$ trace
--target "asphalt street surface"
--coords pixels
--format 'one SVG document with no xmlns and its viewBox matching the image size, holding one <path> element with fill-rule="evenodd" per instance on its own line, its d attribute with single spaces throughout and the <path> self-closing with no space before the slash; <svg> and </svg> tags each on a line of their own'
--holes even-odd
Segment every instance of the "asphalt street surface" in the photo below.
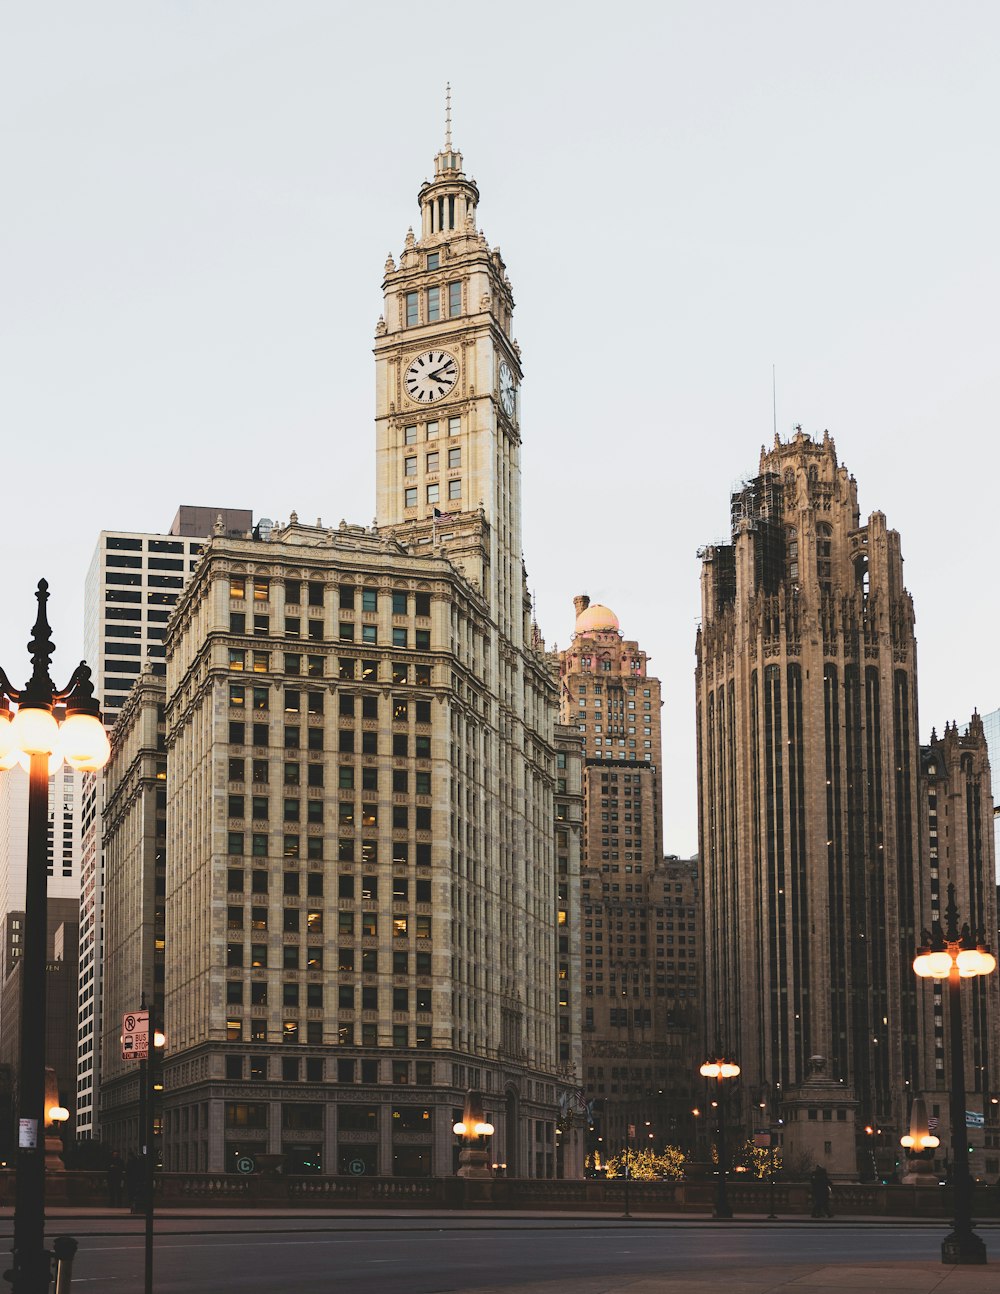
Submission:
<svg viewBox="0 0 1000 1294">
<path fill-rule="evenodd" d="M 744 1270 L 787 1263 L 848 1264 L 939 1259 L 943 1225 L 876 1225 L 845 1222 L 784 1224 L 752 1221 L 730 1223 L 551 1219 L 440 1219 L 234 1218 L 158 1219 L 154 1253 L 154 1290 L 159 1294 L 211 1294 L 235 1291 L 371 1291 L 377 1294 L 426 1294 L 601 1276 L 724 1269 Z M 49 1235 L 72 1234 L 81 1242 L 72 1285 L 82 1293 L 142 1294 L 144 1249 L 140 1219 L 50 1219 Z M 1000 1260 L 1000 1228 L 982 1227 L 991 1263 Z M 8 1247 L 9 1224 L 0 1231 L 0 1248 Z"/>
</svg>

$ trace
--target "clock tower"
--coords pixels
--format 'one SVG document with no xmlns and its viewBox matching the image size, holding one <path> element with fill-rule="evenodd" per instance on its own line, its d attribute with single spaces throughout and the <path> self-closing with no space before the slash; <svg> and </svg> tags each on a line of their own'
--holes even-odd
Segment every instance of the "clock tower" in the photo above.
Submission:
<svg viewBox="0 0 1000 1294">
<path fill-rule="evenodd" d="M 436 155 L 434 177 L 419 188 L 420 236 L 409 229 L 398 266 L 390 255 L 385 265 L 383 314 L 376 329 L 377 523 L 411 546 L 426 544 L 444 551 L 483 594 L 499 631 L 517 650 L 524 642 L 525 598 L 521 550 L 519 396 L 521 376 L 519 350 L 510 333 L 514 300 L 499 248 L 491 248 L 475 224 L 480 191 L 464 171 L 462 154 L 452 147 L 449 107 L 444 148 Z"/>
</svg>

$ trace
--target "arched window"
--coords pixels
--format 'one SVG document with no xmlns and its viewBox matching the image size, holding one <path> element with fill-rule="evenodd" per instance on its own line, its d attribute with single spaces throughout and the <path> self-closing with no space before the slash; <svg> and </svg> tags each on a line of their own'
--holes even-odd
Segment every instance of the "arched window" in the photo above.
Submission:
<svg viewBox="0 0 1000 1294">
<path fill-rule="evenodd" d="M 794 585 L 798 586 L 799 576 L 799 551 L 797 529 L 793 526 L 788 526 L 786 530 L 786 558 L 788 579 Z"/>
</svg>

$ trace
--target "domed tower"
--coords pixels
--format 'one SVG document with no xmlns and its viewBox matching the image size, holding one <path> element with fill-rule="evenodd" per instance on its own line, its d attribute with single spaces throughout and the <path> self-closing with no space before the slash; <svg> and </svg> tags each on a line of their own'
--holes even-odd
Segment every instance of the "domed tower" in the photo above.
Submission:
<svg viewBox="0 0 1000 1294">
<path fill-rule="evenodd" d="M 664 942 L 660 682 L 648 673 L 648 657 L 635 640 L 624 640 L 617 615 L 609 608 L 582 595 L 574 598 L 575 622 L 571 645 L 559 654 L 562 722 L 576 728 L 584 743 L 584 804 L 581 882 L 583 977 L 583 1054 L 590 1092 L 601 1107 L 600 1132 L 606 1146 L 623 1145 L 629 1123 L 648 1119 L 659 1126 L 691 1107 L 684 1096 L 680 1110 L 667 1109 L 665 1104 L 684 1091 L 684 1078 L 673 1070 L 683 1046 L 676 1033 L 679 1004 L 694 1010 L 694 990 L 688 986 L 686 958 L 681 985 L 668 958 L 676 948 L 688 948 L 686 905 L 682 914 L 684 937 L 668 951 Z M 694 918 L 691 914 L 691 969 L 694 973 Z M 659 935 L 649 920 L 659 904 Z"/>
</svg>

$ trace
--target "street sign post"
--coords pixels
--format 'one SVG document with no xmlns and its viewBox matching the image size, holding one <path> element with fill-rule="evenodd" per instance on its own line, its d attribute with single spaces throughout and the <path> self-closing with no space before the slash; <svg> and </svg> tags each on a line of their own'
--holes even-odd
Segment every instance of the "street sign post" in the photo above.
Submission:
<svg viewBox="0 0 1000 1294">
<path fill-rule="evenodd" d="M 144 1010 L 128 1012 L 122 1016 L 122 1059 L 147 1061 L 149 1053 L 149 1012 Z"/>
</svg>

